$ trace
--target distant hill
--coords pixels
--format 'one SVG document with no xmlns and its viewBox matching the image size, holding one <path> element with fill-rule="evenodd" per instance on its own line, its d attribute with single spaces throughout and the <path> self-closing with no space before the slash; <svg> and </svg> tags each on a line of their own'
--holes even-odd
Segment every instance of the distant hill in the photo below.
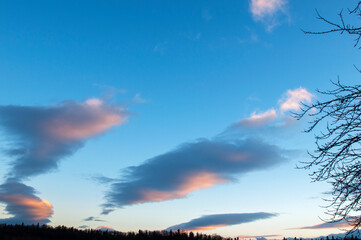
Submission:
<svg viewBox="0 0 361 240">
<path fill-rule="evenodd" d="M 100 226 L 96 228 L 96 230 L 101 231 L 102 231 L 117 232 L 118 232 L 118 231 L 111 227 L 106 225 L 102 225 L 104 226 Z"/>
</svg>

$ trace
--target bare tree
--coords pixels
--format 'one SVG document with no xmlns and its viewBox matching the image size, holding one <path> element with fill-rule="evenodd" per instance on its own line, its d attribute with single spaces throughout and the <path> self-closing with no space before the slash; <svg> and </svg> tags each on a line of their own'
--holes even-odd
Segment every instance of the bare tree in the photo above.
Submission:
<svg viewBox="0 0 361 240">
<path fill-rule="evenodd" d="M 323 17 L 316 9 L 317 18 L 322 21 L 328 24 L 331 28 L 325 31 L 307 31 L 303 30 L 304 33 L 309 34 L 320 34 L 337 33 L 344 34 L 342 33 L 347 33 L 351 35 L 356 35 L 355 42 L 354 46 L 356 47 L 359 44 L 361 36 L 361 26 L 355 26 L 354 24 L 348 23 L 345 22 L 345 18 L 343 12 L 343 8 L 338 15 L 339 17 L 339 22 L 333 22 Z M 348 14 L 352 17 L 356 17 L 359 21 L 361 18 L 361 1 L 359 1 L 356 6 L 352 9 L 347 9 Z"/>
<path fill-rule="evenodd" d="M 316 150 L 310 154 L 311 160 L 307 162 L 303 162 L 301 168 L 308 169 L 312 169 L 311 177 L 313 181 L 325 181 L 330 183 L 332 187 L 331 199 L 326 200 L 330 202 L 326 208 L 328 213 L 334 222 L 341 221 L 348 221 L 353 228 L 350 233 L 360 228 L 361 224 L 361 118 L 361 85 L 345 85 L 338 81 L 333 83 L 335 89 L 326 91 L 317 91 L 327 98 L 326 99 L 309 105 L 304 104 L 300 112 L 293 115 L 298 119 L 304 118 L 307 114 L 312 119 L 309 126 L 305 131 L 308 132 L 317 131 L 316 127 L 323 129 L 315 136 Z M 347 33 L 352 35 L 356 35 L 355 43 L 355 47 L 359 44 L 361 36 L 361 27 L 346 23 L 344 19 L 343 10 L 339 14 L 340 23 L 332 22 L 323 17 L 316 10 L 318 18 L 329 25 L 330 29 L 325 31 L 316 32 L 304 31 L 307 34 Z M 349 14 L 361 21 L 361 1 L 359 1 L 354 9 L 348 10 Z"/>
<path fill-rule="evenodd" d="M 318 101 L 310 105 L 304 105 L 300 113 L 295 113 L 295 117 L 300 119 L 307 115 L 312 117 L 309 128 L 304 131 L 311 132 L 319 125 L 325 130 L 315 136 L 316 149 L 314 153 L 310 153 L 312 160 L 308 162 L 303 162 L 302 168 L 309 169 L 317 169 L 311 173 L 312 181 L 326 181 L 332 184 L 332 198 L 328 207 L 328 213 L 332 215 L 332 220 L 337 221 L 346 220 L 357 230 L 361 224 L 361 217 L 351 215 L 361 211 L 361 85 L 347 86 L 339 82 L 334 83 L 335 89 L 327 91 L 318 91 L 322 94 L 331 98 L 323 102 Z"/>
</svg>

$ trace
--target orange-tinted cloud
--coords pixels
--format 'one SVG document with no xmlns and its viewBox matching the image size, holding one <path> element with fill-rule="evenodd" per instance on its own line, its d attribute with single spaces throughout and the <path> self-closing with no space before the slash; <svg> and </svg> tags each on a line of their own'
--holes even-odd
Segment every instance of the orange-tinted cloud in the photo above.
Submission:
<svg viewBox="0 0 361 240">
<path fill-rule="evenodd" d="M 145 190 L 140 190 L 141 199 L 133 202 L 134 203 L 151 202 L 155 202 L 168 200 L 173 199 L 182 198 L 186 196 L 193 191 L 211 187 L 216 184 L 224 183 L 229 180 L 220 177 L 213 173 L 205 172 L 201 172 L 195 173 L 189 176 L 185 176 L 181 183 L 173 190 L 169 191 Z"/>
<path fill-rule="evenodd" d="M 111 182 L 110 189 L 106 196 L 107 203 L 103 204 L 103 214 L 106 214 L 118 207 L 135 204 L 149 202 L 156 202 L 186 197 L 190 193 L 194 191 L 211 187 L 217 184 L 221 184 L 229 182 L 233 180 L 235 176 L 241 176 L 249 172 L 268 168 L 278 164 L 286 159 L 286 153 L 277 147 L 266 143 L 258 139 L 247 139 L 235 141 L 221 141 L 203 139 L 195 142 L 184 144 L 174 150 L 145 161 L 142 165 L 127 168 L 122 178 Z"/>
<path fill-rule="evenodd" d="M 81 147 L 88 138 L 98 135 L 108 130 L 112 127 L 124 123 L 129 115 L 125 109 L 118 105 L 111 105 L 97 98 L 93 98 L 81 103 L 71 101 L 67 101 L 57 105 L 47 106 L 0 106 L 0 126 L 6 133 L 13 146 L 18 146 L 7 151 L 8 155 L 13 158 L 10 171 L 8 173 L 6 182 L 0 186 L 0 201 L 5 203 L 7 212 L 15 216 L 1 221 L 20 223 L 22 222 L 33 223 L 39 222 L 44 223 L 50 222 L 49 218 L 53 213 L 53 207 L 49 202 L 36 196 L 34 189 L 21 183 L 24 179 L 56 169 L 60 160 L 72 154 Z"/>
<path fill-rule="evenodd" d="M 188 229 L 186 230 L 188 231 L 206 231 L 211 230 L 222 227 L 226 227 L 228 225 L 224 224 L 219 224 L 217 225 L 212 225 L 206 226 L 196 227 Z"/>
<path fill-rule="evenodd" d="M 45 223 L 49 222 L 49 218 L 53 215 L 53 207 L 51 203 L 34 195 L 35 192 L 34 189 L 21 183 L 15 182 L 8 182 L 0 186 L 0 202 L 6 203 L 6 210 L 11 214 L 15 216 L 8 219 L 4 219 L 0 220 L 0 222 L 13 223 L 20 223 L 22 222 L 30 224 L 33 223 Z"/>
<path fill-rule="evenodd" d="M 164 229 L 168 231 L 173 230 L 196 231 L 204 231 L 211 230 L 216 228 L 234 225 L 253 222 L 259 220 L 265 219 L 277 216 L 279 214 L 271 213 L 260 212 L 256 213 L 240 213 L 220 214 L 206 215 L 199 218 L 193 219 L 191 221 L 176 225 Z"/>
<path fill-rule="evenodd" d="M 31 216 L 32 219 L 36 221 L 50 217 L 53 213 L 53 207 L 50 202 L 44 199 L 42 199 L 35 197 L 28 197 L 23 195 L 17 194 L 12 194 L 14 195 L 10 195 L 0 196 L 0 200 L 4 202 L 10 202 L 15 205 L 21 206 L 23 208 L 27 215 Z"/>
</svg>

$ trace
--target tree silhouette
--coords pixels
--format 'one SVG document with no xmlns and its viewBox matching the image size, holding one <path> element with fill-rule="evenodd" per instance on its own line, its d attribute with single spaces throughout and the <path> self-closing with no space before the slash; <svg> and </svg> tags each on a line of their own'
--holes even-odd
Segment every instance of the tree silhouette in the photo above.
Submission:
<svg viewBox="0 0 361 240">
<path fill-rule="evenodd" d="M 308 169 L 316 169 L 310 174 L 313 181 L 326 181 L 331 183 L 332 187 L 330 203 L 327 207 L 327 213 L 331 215 L 331 220 L 335 222 L 340 221 L 348 221 L 353 228 L 349 233 L 358 229 L 361 225 L 361 217 L 359 213 L 361 209 L 361 118 L 361 85 L 348 85 L 342 84 L 339 80 L 336 82 L 332 82 L 334 86 L 333 90 L 321 91 L 317 91 L 328 99 L 308 105 L 304 104 L 300 113 L 293 114 L 297 119 L 301 119 L 306 115 L 312 117 L 309 127 L 304 131 L 309 132 L 316 130 L 316 127 L 321 127 L 322 131 L 315 135 L 316 150 L 310 154 L 312 161 L 304 162 L 301 168 Z M 324 34 L 338 32 L 356 35 L 355 46 L 359 44 L 361 36 L 361 26 L 356 26 L 345 21 L 342 9 L 339 15 L 340 23 L 332 22 L 323 17 L 316 10 L 318 18 L 329 25 L 331 29 L 319 32 L 303 31 L 308 34 Z M 348 9 L 348 13 L 360 21 L 361 19 L 361 0 L 352 10 Z"/>
<path fill-rule="evenodd" d="M 354 46 L 356 47 L 359 44 L 361 36 L 361 26 L 355 26 L 354 24 L 346 22 L 344 14 L 342 9 L 338 15 L 339 17 L 339 22 L 334 22 L 329 20 L 325 18 L 316 10 L 317 18 L 322 21 L 329 25 L 331 28 L 325 31 L 303 31 L 304 33 L 309 34 L 320 34 L 337 33 L 344 34 L 342 33 L 347 33 L 351 35 L 355 35 L 355 42 Z M 347 9 L 348 14 L 352 17 L 355 17 L 360 20 L 361 18 L 361 1 L 359 1 L 355 7 L 351 9 Z"/>
</svg>

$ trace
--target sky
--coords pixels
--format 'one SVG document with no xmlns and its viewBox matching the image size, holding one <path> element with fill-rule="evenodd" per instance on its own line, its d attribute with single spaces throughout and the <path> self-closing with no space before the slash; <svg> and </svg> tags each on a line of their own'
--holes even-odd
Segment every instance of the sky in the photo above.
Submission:
<svg viewBox="0 0 361 240">
<path fill-rule="evenodd" d="M 96 1 L 0 1 L 0 223 L 14 223 L 62 225 L 84 229 L 108 226 L 120 231 L 157 230 L 173 230 L 198 231 L 208 234 L 216 233 L 226 237 L 264 238 L 275 239 L 286 237 L 313 237 L 342 232 L 346 222 L 325 223 L 328 218 L 323 207 L 331 186 L 324 182 L 312 183 L 308 171 L 295 168 L 302 162 L 310 159 L 306 152 L 315 149 L 313 135 L 304 133 L 308 119 L 296 120 L 289 115 L 298 110 L 301 104 L 324 99 L 316 90 L 332 89 L 331 81 L 339 79 L 346 84 L 354 84 L 359 74 L 356 69 L 359 51 L 351 36 L 335 34 L 319 35 L 305 35 L 302 30 L 315 31 L 328 30 L 329 26 L 316 18 L 316 8 L 322 16 L 336 22 L 340 10 L 354 7 L 354 1 L 318 0 L 218 0 L 180 1 L 144 0 L 126 1 L 118 0 Z"/>
</svg>

